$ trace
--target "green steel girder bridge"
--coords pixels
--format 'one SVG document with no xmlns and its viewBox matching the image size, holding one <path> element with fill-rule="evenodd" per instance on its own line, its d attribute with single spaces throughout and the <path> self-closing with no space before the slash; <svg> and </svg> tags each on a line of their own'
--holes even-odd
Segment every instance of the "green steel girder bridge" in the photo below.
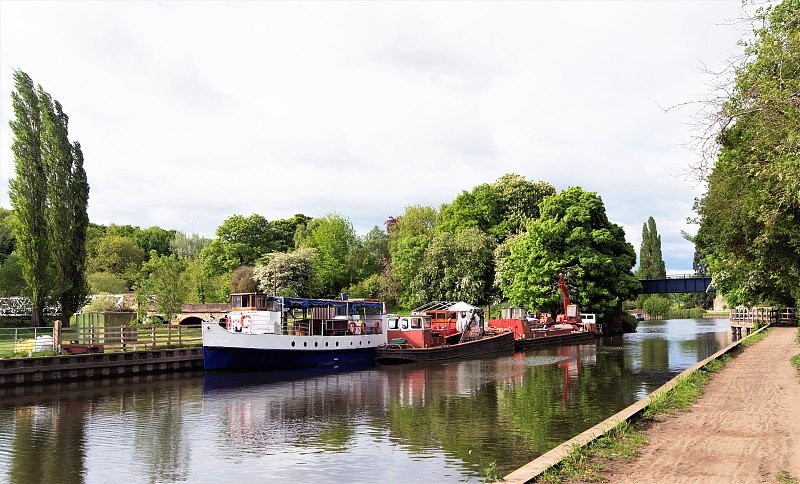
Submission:
<svg viewBox="0 0 800 484">
<path fill-rule="evenodd" d="M 695 293 L 716 292 L 716 288 L 711 285 L 712 278 L 708 276 L 686 275 L 675 275 L 657 279 L 641 279 L 642 289 L 641 294 L 656 294 L 679 293 Z"/>
</svg>

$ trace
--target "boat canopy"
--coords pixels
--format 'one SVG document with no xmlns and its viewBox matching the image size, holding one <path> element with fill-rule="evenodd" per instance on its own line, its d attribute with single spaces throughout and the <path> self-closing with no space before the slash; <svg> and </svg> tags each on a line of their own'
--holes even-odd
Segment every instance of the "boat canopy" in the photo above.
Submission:
<svg viewBox="0 0 800 484">
<path fill-rule="evenodd" d="M 462 301 L 458 302 L 444 301 L 432 301 L 416 308 L 411 311 L 412 314 L 423 314 L 428 311 L 436 310 L 459 311 L 479 310 L 479 308 Z"/>
<path fill-rule="evenodd" d="M 292 297 L 282 297 L 270 296 L 270 299 L 282 300 L 284 307 L 293 308 L 328 307 L 335 307 L 347 309 L 369 308 L 382 310 L 383 306 L 381 301 L 357 300 L 344 300 L 322 299 L 311 299 Z"/>
</svg>

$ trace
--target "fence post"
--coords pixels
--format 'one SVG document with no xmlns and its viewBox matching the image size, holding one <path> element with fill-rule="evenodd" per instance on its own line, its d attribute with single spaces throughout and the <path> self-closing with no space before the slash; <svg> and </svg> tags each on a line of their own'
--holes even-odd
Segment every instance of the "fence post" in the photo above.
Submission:
<svg viewBox="0 0 800 484">
<path fill-rule="evenodd" d="M 120 329 L 120 341 L 121 347 L 123 351 L 126 351 L 126 345 L 125 330 L 125 326 L 121 324 Z"/>
<path fill-rule="evenodd" d="M 171 340 L 172 330 L 172 325 L 170 324 L 168 324 L 168 332 L 167 345 L 171 345 L 172 344 Z"/>
<path fill-rule="evenodd" d="M 154 324 L 151 328 L 152 342 L 152 346 L 154 350 L 156 346 L 156 327 Z"/>
<path fill-rule="evenodd" d="M 60 353 L 62 344 L 62 323 L 59 319 L 54 322 L 53 332 L 54 346 L 54 350 L 56 353 Z"/>
<path fill-rule="evenodd" d="M 178 327 L 178 343 L 181 344 L 182 344 L 182 325 L 179 324 Z"/>
</svg>

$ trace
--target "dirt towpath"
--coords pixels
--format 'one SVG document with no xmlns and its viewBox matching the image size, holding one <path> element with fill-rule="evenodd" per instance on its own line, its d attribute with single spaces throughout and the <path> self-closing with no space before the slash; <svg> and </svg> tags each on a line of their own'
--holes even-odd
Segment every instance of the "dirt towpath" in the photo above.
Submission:
<svg viewBox="0 0 800 484">
<path fill-rule="evenodd" d="M 646 431 L 648 442 L 634 462 L 614 464 L 607 476 L 611 483 L 735 483 L 777 482 L 781 472 L 800 479 L 800 380 L 797 369 L 788 360 L 800 352 L 796 342 L 797 328 L 771 328 L 765 339 L 740 353 L 710 380 L 703 395 L 689 412 L 675 417 L 665 417 Z"/>
</svg>

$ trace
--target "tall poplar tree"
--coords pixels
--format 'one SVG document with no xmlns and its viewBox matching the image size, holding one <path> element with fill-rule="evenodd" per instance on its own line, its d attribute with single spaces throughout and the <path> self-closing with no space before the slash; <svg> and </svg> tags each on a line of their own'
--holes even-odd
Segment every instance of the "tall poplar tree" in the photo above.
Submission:
<svg viewBox="0 0 800 484">
<path fill-rule="evenodd" d="M 34 310 L 31 321 L 34 326 L 41 324 L 41 313 L 50 296 L 60 303 L 62 324 L 68 326 L 71 315 L 83 306 L 88 290 L 85 275 L 86 252 L 85 246 L 88 217 L 87 211 L 89 188 L 83 165 L 83 155 L 79 142 L 70 143 L 68 136 L 68 117 L 63 111 L 61 105 L 39 86 L 34 90 L 31 78 L 21 71 L 15 71 L 17 93 L 13 93 L 16 120 L 10 123 L 15 135 L 14 149 L 17 172 L 17 178 L 11 182 L 10 197 L 17 214 L 16 233 L 33 241 L 22 254 L 25 279 L 31 290 Z"/>
<path fill-rule="evenodd" d="M 12 145 L 15 161 L 15 178 L 9 181 L 9 197 L 14 213 L 13 229 L 21 262 L 23 276 L 29 288 L 32 305 L 32 326 L 41 325 L 41 315 L 47 302 L 48 290 L 48 268 L 50 260 L 48 249 L 48 237 L 45 210 L 47 203 L 47 180 L 42 158 L 40 139 L 41 119 L 38 97 L 30 77 L 22 71 L 14 70 L 15 90 L 11 95 L 15 118 L 9 122 L 14 137 Z"/>
<path fill-rule="evenodd" d="M 663 260 L 660 234 L 658 236 L 655 219 L 651 216 L 649 216 L 647 223 L 643 224 L 642 236 L 642 240 L 639 257 L 639 267 L 637 271 L 637 276 L 641 279 L 656 279 L 666 277 L 665 263 Z"/>
</svg>

